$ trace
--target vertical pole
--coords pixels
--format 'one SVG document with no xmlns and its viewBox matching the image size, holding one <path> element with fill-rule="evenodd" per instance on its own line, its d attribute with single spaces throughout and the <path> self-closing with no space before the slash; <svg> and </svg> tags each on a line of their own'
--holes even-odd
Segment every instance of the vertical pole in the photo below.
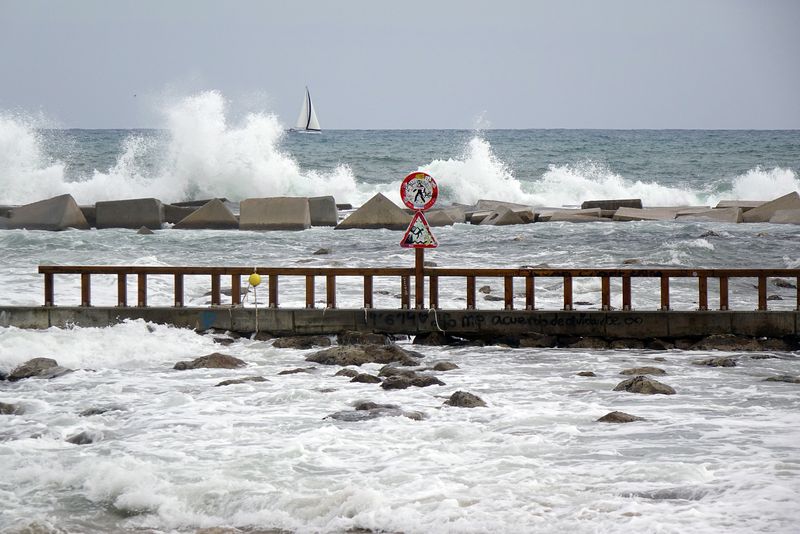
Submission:
<svg viewBox="0 0 800 534">
<path fill-rule="evenodd" d="M 767 309 L 767 277 L 764 275 L 760 275 L 758 278 L 758 310 L 762 311 Z"/>
<path fill-rule="evenodd" d="M 800 276 L 796 277 L 796 307 L 797 311 L 800 311 Z"/>
<path fill-rule="evenodd" d="M 336 308 L 336 280 L 335 275 L 326 275 L 326 298 L 327 304 L 325 305 L 329 308 Z"/>
<path fill-rule="evenodd" d="M 364 309 L 370 309 L 374 307 L 373 302 L 373 275 L 364 275 L 363 279 L 364 283 Z"/>
<path fill-rule="evenodd" d="M 668 274 L 662 272 L 661 279 L 661 311 L 668 311 L 670 308 L 670 282 Z"/>
<path fill-rule="evenodd" d="M 526 297 L 526 310 L 535 310 L 535 278 L 532 274 L 526 275 L 525 281 L 526 287 L 525 291 Z"/>
<path fill-rule="evenodd" d="M 81 306 L 87 307 L 91 305 L 91 277 L 90 273 L 81 273 Z"/>
<path fill-rule="evenodd" d="M 137 282 L 137 303 L 139 307 L 147 307 L 147 273 L 139 273 L 137 277 L 138 278 Z"/>
<path fill-rule="evenodd" d="M 429 278 L 429 307 L 432 309 L 439 309 L 438 294 L 438 281 L 439 277 L 435 275 L 431 275 Z"/>
<path fill-rule="evenodd" d="M 212 306 L 221 304 L 220 278 L 220 274 L 216 273 L 211 273 L 211 302 Z"/>
<path fill-rule="evenodd" d="M 127 275 L 124 273 L 118 273 L 117 278 L 118 300 L 118 307 L 127 307 Z"/>
<path fill-rule="evenodd" d="M 504 276 L 504 305 L 506 310 L 511 310 L 514 308 L 513 299 L 513 276 Z"/>
<path fill-rule="evenodd" d="M 311 309 L 315 308 L 315 275 L 306 275 L 305 292 L 306 301 L 305 304 L 306 308 Z"/>
<path fill-rule="evenodd" d="M 410 276 L 404 274 L 401 278 L 401 309 L 410 309 Z"/>
<path fill-rule="evenodd" d="M 420 309 L 424 308 L 424 248 L 415 248 L 415 308 Z"/>
<path fill-rule="evenodd" d="M 231 300 L 233 305 L 241 305 L 241 274 L 231 274 Z"/>
<path fill-rule="evenodd" d="M 610 276 L 601 276 L 601 309 L 607 311 L 611 309 L 610 298 Z"/>
<path fill-rule="evenodd" d="M 469 275 L 466 278 L 466 283 L 467 285 L 466 289 L 467 309 L 472 310 L 476 309 L 476 294 L 475 289 L 476 283 L 475 276 Z"/>
<path fill-rule="evenodd" d="M 622 276 L 622 294 L 623 310 L 631 310 L 631 278 L 630 274 Z"/>
<path fill-rule="evenodd" d="M 270 308 L 278 308 L 278 274 L 270 274 L 268 279 L 269 293 L 268 300 Z"/>
<path fill-rule="evenodd" d="M 563 279 L 564 301 L 563 310 L 573 310 L 573 298 L 572 275 L 564 275 Z"/>
<path fill-rule="evenodd" d="M 183 274 L 175 273 L 174 276 L 174 307 L 184 307 L 184 278 Z"/>
<path fill-rule="evenodd" d="M 707 276 L 703 274 L 701 274 L 698 279 L 698 293 L 699 310 L 704 311 L 708 309 L 708 300 L 707 289 L 708 285 Z"/>
<path fill-rule="evenodd" d="M 729 310 L 728 280 L 728 276 L 721 276 L 719 279 L 719 294 L 720 310 Z"/>
<path fill-rule="evenodd" d="M 44 306 L 54 306 L 54 277 L 53 273 L 45 273 L 44 278 Z"/>
</svg>

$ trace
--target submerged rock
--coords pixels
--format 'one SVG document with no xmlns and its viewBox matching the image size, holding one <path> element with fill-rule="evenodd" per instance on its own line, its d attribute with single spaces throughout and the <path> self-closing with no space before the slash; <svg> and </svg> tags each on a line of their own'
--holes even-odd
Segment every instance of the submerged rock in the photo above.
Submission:
<svg viewBox="0 0 800 534">
<path fill-rule="evenodd" d="M 394 365 L 389 364 L 381 368 L 379 372 L 379 376 L 385 377 L 396 376 L 401 376 L 409 378 L 414 378 L 417 374 L 416 370 L 408 369 L 404 369 Z"/>
<path fill-rule="evenodd" d="M 311 349 L 316 346 L 323 347 L 331 346 L 332 344 L 331 339 L 327 336 L 320 336 L 293 336 L 281 337 L 275 340 L 273 344 L 274 349 L 275 348 Z"/>
<path fill-rule="evenodd" d="M 636 376 L 636 377 L 620 382 L 612 391 L 624 391 L 643 394 L 660 394 L 671 395 L 677 393 L 672 387 L 644 376 Z"/>
<path fill-rule="evenodd" d="M 449 406 L 470 408 L 479 407 L 486 407 L 487 405 L 481 398 L 468 392 L 461 391 L 457 391 L 450 396 L 450 397 L 444 404 Z"/>
<path fill-rule="evenodd" d="M 103 407 L 95 407 L 86 409 L 79 413 L 79 416 L 84 417 L 99 415 L 114 411 L 125 411 L 128 409 L 124 407 L 116 405 L 111 405 Z"/>
<path fill-rule="evenodd" d="M 777 376 L 769 377 L 763 380 L 769 382 L 782 382 L 800 384 L 800 376 L 782 375 Z"/>
<path fill-rule="evenodd" d="M 625 375 L 652 375 L 659 376 L 667 374 L 665 370 L 657 367 L 644 366 L 646 367 L 629 368 L 622 371 L 618 374 Z"/>
<path fill-rule="evenodd" d="M 94 432 L 87 431 L 83 431 L 79 433 L 68 437 L 67 436 L 66 441 L 77 445 L 91 444 L 102 439 L 102 435 Z"/>
<path fill-rule="evenodd" d="M 249 382 L 267 382 L 267 379 L 261 376 L 251 376 L 237 379 L 233 379 L 225 380 L 215 385 L 215 387 L 219 387 L 224 386 L 241 384 Z"/>
<path fill-rule="evenodd" d="M 220 368 L 231 369 L 246 366 L 246 362 L 238 358 L 232 356 L 219 353 L 213 353 L 195 359 L 191 361 L 185 361 L 177 362 L 173 368 L 177 370 L 186 370 L 202 368 Z"/>
<path fill-rule="evenodd" d="M 380 383 L 383 381 L 379 377 L 366 373 L 360 373 L 351 379 L 351 382 L 360 383 Z"/>
<path fill-rule="evenodd" d="M 401 416 L 409 418 L 413 420 L 422 420 L 425 416 L 421 412 L 413 411 L 403 411 L 398 405 L 390 404 L 380 404 L 369 401 L 359 401 L 354 407 L 354 411 L 342 411 L 331 414 L 326 417 L 335 420 L 349 422 L 355 422 L 373 419 L 380 417 L 396 417 Z"/>
<path fill-rule="evenodd" d="M 643 418 L 631 415 L 624 412 L 617 411 L 613 411 L 597 419 L 597 422 L 614 423 L 627 423 L 641 420 L 645 420 Z"/>
<path fill-rule="evenodd" d="M 21 405 L 17 404 L 0 402 L 0 415 L 20 415 L 24 413 L 24 409 Z"/>
<path fill-rule="evenodd" d="M 576 373 L 576 376 L 587 377 L 594 377 L 598 376 L 593 372 L 591 371 L 583 371 Z"/>
<path fill-rule="evenodd" d="M 715 367 L 735 367 L 737 364 L 735 359 L 731 357 L 721 357 L 717 358 L 711 358 L 700 360 L 696 360 L 692 362 L 695 366 L 696 365 Z"/>
<path fill-rule="evenodd" d="M 309 373 L 316 369 L 316 367 L 310 367 L 306 368 L 298 368 L 283 370 L 277 373 L 279 375 L 287 375 L 305 373 Z"/>
</svg>

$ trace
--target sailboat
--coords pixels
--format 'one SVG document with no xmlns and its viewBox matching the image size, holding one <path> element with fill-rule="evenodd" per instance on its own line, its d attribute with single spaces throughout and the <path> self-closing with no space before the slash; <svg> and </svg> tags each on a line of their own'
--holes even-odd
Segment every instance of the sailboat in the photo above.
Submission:
<svg viewBox="0 0 800 534">
<path fill-rule="evenodd" d="M 295 128 L 290 129 L 290 131 L 295 132 L 320 133 L 321 131 L 320 125 L 309 93 L 308 86 L 305 90 L 305 95 L 297 121 Z"/>
</svg>

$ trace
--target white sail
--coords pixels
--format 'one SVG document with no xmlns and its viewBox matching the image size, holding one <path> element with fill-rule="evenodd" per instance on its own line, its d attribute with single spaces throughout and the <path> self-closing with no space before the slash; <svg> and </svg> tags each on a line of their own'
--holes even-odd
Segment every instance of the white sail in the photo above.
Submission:
<svg viewBox="0 0 800 534">
<path fill-rule="evenodd" d="M 320 131 L 321 128 L 307 87 L 306 92 L 296 124 L 296 130 L 315 131 Z"/>
</svg>

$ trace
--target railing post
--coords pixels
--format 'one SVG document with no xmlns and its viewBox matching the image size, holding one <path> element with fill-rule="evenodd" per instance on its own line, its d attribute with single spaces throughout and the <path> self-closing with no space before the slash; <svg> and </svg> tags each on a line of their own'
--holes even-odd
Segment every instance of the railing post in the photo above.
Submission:
<svg viewBox="0 0 800 534">
<path fill-rule="evenodd" d="M 184 307 L 184 278 L 183 274 L 175 273 L 174 276 L 174 307 Z"/>
<path fill-rule="evenodd" d="M 513 276 L 504 276 L 504 306 L 506 310 L 511 310 L 514 308 L 513 297 L 514 299 L 513 290 Z"/>
<path fill-rule="evenodd" d="M 424 248 L 415 248 L 415 309 L 424 309 Z"/>
<path fill-rule="evenodd" d="M 800 276 L 797 276 L 796 279 L 796 310 L 800 312 Z"/>
<path fill-rule="evenodd" d="M 528 274 L 525 279 L 526 289 L 525 287 L 526 301 L 526 310 L 535 310 L 535 278 L 532 274 Z"/>
<path fill-rule="evenodd" d="M 326 275 L 326 308 L 336 308 L 336 279 L 335 275 L 328 274 L 330 275 Z"/>
<path fill-rule="evenodd" d="M 572 276 L 568 274 L 563 277 L 564 302 L 563 309 L 567 311 L 573 310 L 573 297 Z"/>
<path fill-rule="evenodd" d="M 139 307 L 147 307 L 147 273 L 139 273 L 137 277 L 137 303 Z"/>
<path fill-rule="evenodd" d="M 237 306 L 241 304 L 241 274 L 231 274 L 231 301 L 232 305 Z"/>
<path fill-rule="evenodd" d="M 305 307 L 309 309 L 315 309 L 315 275 L 306 275 L 305 282 Z"/>
<path fill-rule="evenodd" d="M 279 304 L 278 291 L 278 274 L 270 274 L 268 277 L 268 286 L 269 290 L 268 301 L 268 306 L 271 308 L 278 308 Z"/>
<path fill-rule="evenodd" d="M 708 286 L 707 276 L 704 274 L 700 274 L 698 281 L 698 302 L 699 306 L 698 308 L 700 311 L 704 311 L 708 310 L 708 305 L 707 284 Z"/>
<path fill-rule="evenodd" d="M 91 277 L 90 273 L 81 273 L 81 306 L 86 307 L 91 306 Z"/>
<path fill-rule="evenodd" d="M 670 308 L 670 280 L 668 274 L 662 273 L 660 280 L 660 295 L 661 305 L 660 309 L 663 311 L 668 311 Z"/>
<path fill-rule="evenodd" d="M 601 309 L 607 311 L 611 309 L 610 284 L 610 277 L 606 275 L 601 277 Z"/>
<path fill-rule="evenodd" d="M 728 276 L 719 276 L 719 294 L 720 310 L 729 310 L 729 305 Z"/>
<path fill-rule="evenodd" d="M 404 274 L 401 278 L 401 309 L 410 309 L 410 276 Z"/>
<path fill-rule="evenodd" d="M 44 273 L 44 306 L 54 306 L 54 273 Z"/>
<path fill-rule="evenodd" d="M 373 290 L 373 275 L 364 275 L 363 280 L 364 289 L 363 302 L 363 307 L 366 309 L 370 309 L 374 307 L 373 298 L 374 291 Z"/>
<path fill-rule="evenodd" d="M 211 273 L 211 305 L 221 305 L 220 274 L 216 273 Z"/>
<path fill-rule="evenodd" d="M 475 276 L 469 275 L 466 278 L 466 289 L 467 309 L 472 310 L 476 309 L 476 290 L 475 292 L 476 281 Z"/>
<path fill-rule="evenodd" d="M 435 275 L 430 275 L 429 280 L 429 307 L 432 309 L 439 309 L 438 281 L 439 277 Z"/>
<path fill-rule="evenodd" d="M 117 273 L 117 285 L 118 301 L 117 305 L 120 307 L 127 307 L 127 273 Z"/>
<path fill-rule="evenodd" d="M 764 275 L 760 275 L 758 278 L 758 310 L 761 311 L 767 310 L 767 277 Z"/>
<path fill-rule="evenodd" d="M 631 278 L 630 274 L 626 274 L 622 276 L 622 309 L 627 311 L 631 310 Z"/>
</svg>

